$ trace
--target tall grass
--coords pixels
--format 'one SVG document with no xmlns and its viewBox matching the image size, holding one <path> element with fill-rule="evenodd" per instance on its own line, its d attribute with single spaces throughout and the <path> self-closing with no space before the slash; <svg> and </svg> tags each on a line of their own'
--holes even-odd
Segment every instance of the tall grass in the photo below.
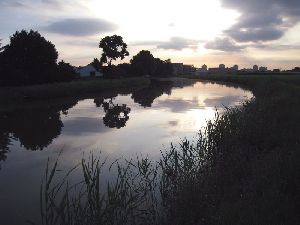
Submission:
<svg viewBox="0 0 300 225">
<path fill-rule="evenodd" d="M 79 224 L 83 225 L 104 224 L 160 224 L 164 225 L 209 224 L 298 224 L 300 220 L 298 211 L 300 196 L 299 134 L 300 116 L 298 112 L 300 95 L 298 88 L 289 83 L 284 83 L 280 80 L 261 83 L 256 87 L 256 98 L 246 103 L 241 107 L 228 109 L 223 115 L 216 114 L 214 121 L 209 121 L 204 129 L 199 132 L 198 137 L 192 140 L 183 139 L 179 145 L 171 145 L 168 151 L 162 152 L 160 160 L 156 162 L 141 157 L 133 160 L 123 162 L 117 161 L 110 165 L 110 170 L 117 170 L 117 175 L 103 189 L 101 172 L 106 162 L 92 156 L 88 160 L 83 159 L 80 167 L 83 172 L 82 182 L 74 185 L 69 184 L 67 178 L 72 171 L 68 172 L 61 182 L 55 183 L 54 179 L 58 168 L 57 160 L 52 167 L 47 166 L 44 181 L 41 187 L 41 212 L 43 224 Z"/>
</svg>

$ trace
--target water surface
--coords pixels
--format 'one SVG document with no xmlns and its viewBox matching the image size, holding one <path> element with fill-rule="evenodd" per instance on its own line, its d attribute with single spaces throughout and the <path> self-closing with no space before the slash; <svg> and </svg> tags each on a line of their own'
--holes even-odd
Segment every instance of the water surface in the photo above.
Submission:
<svg viewBox="0 0 300 225">
<path fill-rule="evenodd" d="M 54 159 L 63 148 L 60 169 L 69 169 L 80 161 L 83 155 L 91 152 L 96 155 L 100 154 L 112 160 L 121 157 L 131 158 L 139 154 L 146 155 L 154 159 L 159 158 L 160 150 L 167 149 L 171 142 L 176 143 L 183 137 L 190 138 L 196 136 L 198 130 L 205 126 L 207 120 L 213 119 L 217 108 L 220 112 L 227 106 L 235 106 L 252 97 L 251 93 L 242 89 L 216 84 L 199 82 L 185 87 L 172 87 L 168 85 L 153 84 L 146 88 L 121 93 L 105 93 L 92 98 L 84 99 L 69 99 L 52 103 L 47 102 L 34 106 L 17 108 L 12 111 L 0 111 L 0 224 L 22 224 L 25 219 L 35 219 L 39 211 L 39 187 L 45 168 L 47 157 Z"/>
</svg>

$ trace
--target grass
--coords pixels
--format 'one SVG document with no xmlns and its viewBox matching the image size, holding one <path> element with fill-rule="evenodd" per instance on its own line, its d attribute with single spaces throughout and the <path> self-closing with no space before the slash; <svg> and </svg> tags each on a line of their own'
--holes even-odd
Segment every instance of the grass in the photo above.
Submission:
<svg viewBox="0 0 300 225">
<path fill-rule="evenodd" d="M 214 121 L 209 121 L 205 129 L 199 132 L 198 138 L 191 140 L 184 140 L 177 146 L 171 145 L 169 151 L 162 152 L 161 159 L 157 162 L 153 162 L 146 158 L 140 158 L 123 163 L 115 162 L 110 166 L 118 172 L 116 177 L 104 189 L 100 188 L 101 179 L 102 161 L 91 157 L 88 161 L 83 160 L 80 167 L 83 172 L 83 178 L 81 183 L 71 186 L 68 182 L 67 176 L 62 181 L 55 185 L 53 179 L 57 171 L 57 163 L 51 168 L 47 167 L 45 180 L 41 187 L 41 213 L 44 224 L 150 224 L 175 225 L 218 224 L 299 224 L 300 218 L 299 211 L 300 205 L 300 153 L 299 149 L 300 121 L 300 79 L 296 77 L 217 76 L 201 77 L 201 79 L 215 81 L 228 82 L 246 86 L 255 93 L 255 99 L 244 103 L 242 107 L 229 109 L 222 115 L 216 114 Z"/>
<path fill-rule="evenodd" d="M 110 90 L 115 90 L 127 88 L 137 87 L 141 87 L 149 85 L 150 81 L 146 78 L 127 78 L 125 79 L 101 79 L 83 80 L 79 80 L 67 83 L 59 83 L 36 85 L 31 86 L 13 87 L 5 87 L 0 89 L 0 105 L 11 104 L 16 104 L 21 103 L 25 101 L 40 100 L 45 100 L 66 97 L 76 97 L 85 96 L 92 93 L 97 93 Z"/>
</svg>

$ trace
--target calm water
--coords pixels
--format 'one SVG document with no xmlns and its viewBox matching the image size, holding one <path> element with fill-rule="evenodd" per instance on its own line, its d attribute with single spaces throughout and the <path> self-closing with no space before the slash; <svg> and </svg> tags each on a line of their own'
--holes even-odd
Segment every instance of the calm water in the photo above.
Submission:
<svg viewBox="0 0 300 225">
<path fill-rule="evenodd" d="M 155 85 L 139 90 L 122 92 L 124 94 L 110 93 L 92 99 L 74 100 L 65 100 L 61 102 L 54 102 L 25 107 L 8 112 L 0 112 L 0 224 L 23 224 L 26 219 L 35 219 L 39 211 L 39 187 L 45 169 L 45 165 L 48 157 L 52 159 L 56 158 L 59 151 L 63 150 L 60 169 L 69 169 L 80 161 L 83 155 L 91 153 L 98 155 L 107 156 L 112 160 L 123 156 L 127 158 L 134 157 L 138 154 L 146 155 L 154 159 L 159 157 L 160 150 L 167 149 L 171 142 L 176 143 L 182 138 L 196 136 L 198 130 L 205 125 L 207 120 L 214 118 L 216 108 L 221 110 L 226 106 L 233 106 L 238 105 L 245 100 L 251 98 L 252 94 L 239 88 L 228 87 L 223 85 L 198 82 L 192 85 L 181 88 L 159 85 Z"/>
</svg>

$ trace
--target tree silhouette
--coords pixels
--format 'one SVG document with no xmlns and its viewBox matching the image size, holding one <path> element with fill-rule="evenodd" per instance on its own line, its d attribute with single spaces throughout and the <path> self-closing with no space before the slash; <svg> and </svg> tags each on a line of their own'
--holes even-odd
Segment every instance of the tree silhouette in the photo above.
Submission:
<svg viewBox="0 0 300 225">
<path fill-rule="evenodd" d="M 172 66 L 171 61 L 170 59 L 166 60 L 162 60 L 158 58 L 154 58 L 150 51 L 146 50 L 141 50 L 137 55 L 133 56 L 133 58 L 131 61 L 131 68 L 132 72 L 136 75 L 143 76 L 147 75 L 156 76 L 168 76 L 172 75 L 173 70 Z"/>
<path fill-rule="evenodd" d="M 64 81 L 69 81 L 73 80 L 76 76 L 76 72 L 73 66 L 72 67 L 69 63 L 65 63 L 63 60 L 59 62 L 57 68 L 57 76 L 58 76 L 57 80 Z"/>
<path fill-rule="evenodd" d="M 171 60 L 170 59 L 166 60 L 162 60 L 158 58 L 155 58 L 156 69 L 154 73 L 155 76 L 171 76 L 173 72 L 173 68 L 171 62 Z"/>
<path fill-rule="evenodd" d="M 54 81 L 56 79 L 52 76 L 55 74 L 56 70 L 58 54 L 56 50 L 54 45 L 43 37 L 36 31 L 30 30 L 29 32 L 22 30 L 23 31 L 18 31 L 10 37 L 10 44 L 6 46 L 4 50 L 1 54 L 2 56 L 2 64 L 5 68 L 4 69 L 5 72 L 0 78 L 3 82 L 10 85 L 13 84 L 32 84 L 48 82 Z"/>
<path fill-rule="evenodd" d="M 94 58 L 94 59 L 91 63 L 92 66 L 98 71 L 100 71 L 101 67 L 102 66 L 100 61 L 96 58 Z"/>
<path fill-rule="evenodd" d="M 127 50 L 127 44 L 123 42 L 123 38 L 120 36 L 114 35 L 112 36 L 107 36 L 101 40 L 99 44 L 99 48 L 101 48 L 103 52 L 100 61 L 101 63 L 105 63 L 106 64 L 110 67 L 112 63 L 112 61 L 118 59 L 119 57 L 122 61 L 126 56 L 129 56 L 129 52 Z"/>
<path fill-rule="evenodd" d="M 131 63 L 133 72 L 137 75 L 143 75 L 141 76 L 148 75 L 152 75 L 155 73 L 156 67 L 155 59 L 151 53 L 149 52 L 151 51 L 143 50 L 136 55 L 132 57 L 134 58 L 130 61 Z"/>
</svg>

